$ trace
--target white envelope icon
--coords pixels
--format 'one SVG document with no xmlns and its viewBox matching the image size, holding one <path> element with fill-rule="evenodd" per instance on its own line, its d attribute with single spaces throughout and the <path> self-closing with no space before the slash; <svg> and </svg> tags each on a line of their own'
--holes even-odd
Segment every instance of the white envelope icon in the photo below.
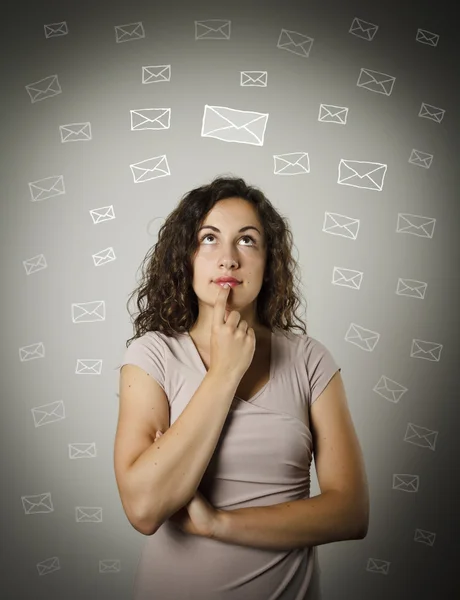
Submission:
<svg viewBox="0 0 460 600">
<path fill-rule="evenodd" d="M 124 25 L 115 26 L 116 41 L 118 43 L 141 39 L 145 38 L 145 34 L 142 22 L 137 22 Z"/>
<path fill-rule="evenodd" d="M 398 218 L 396 232 L 399 233 L 406 233 L 415 235 L 422 237 L 432 238 L 433 236 L 436 219 L 419 215 L 404 213 L 398 213 Z"/>
<path fill-rule="evenodd" d="M 106 221 L 111 220 L 116 218 L 114 212 L 113 205 L 102 207 L 101 208 L 89 210 L 94 224 L 97 224 Z"/>
<path fill-rule="evenodd" d="M 86 303 L 72 303 L 71 307 L 72 313 L 72 322 L 76 323 L 105 321 L 105 301 L 91 301 Z"/>
<path fill-rule="evenodd" d="M 27 275 L 40 271 L 47 268 L 46 260 L 43 254 L 41 254 L 36 256 L 29 259 L 24 260 L 23 263 Z"/>
<path fill-rule="evenodd" d="M 389 567 L 391 563 L 388 561 L 371 558 L 369 558 L 366 569 L 367 571 L 384 575 L 388 575 L 389 571 Z"/>
<path fill-rule="evenodd" d="M 420 117 L 429 119 L 438 123 L 441 123 L 445 114 L 445 110 L 423 102 L 422 103 L 418 116 Z"/>
<path fill-rule="evenodd" d="M 103 250 L 93 255 L 92 256 L 95 266 L 101 266 L 108 263 L 116 260 L 116 256 L 112 247 Z"/>
<path fill-rule="evenodd" d="M 428 360 L 438 362 L 440 361 L 441 353 L 443 346 L 442 344 L 426 341 L 418 339 L 413 339 L 412 342 L 410 357 L 419 358 Z"/>
<path fill-rule="evenodd" d="M 433 160 L 433 155 L 414 149 L 413 149 L 409 158 L 409 163 L 428 169 L 431 165 Z"/>
<path fill-rule="evenodd" d="M 54 423 L 65 419 L 65 409 L 63 401 L 58 401 L 36 407 L 31 409 L 35 427 L 43 426 L 44 425 Z"/>
<path fill-rule="evenodd" d="M 408 388 L 387 377 L 383 375 L 382 376 L 374 387 L 373 390 L 387 400 L 396 403 L 400 400 L 404 393 L 408 392 Z"/>
<path fill-rule="evenodd" d="M 100 375 L 102 371 L 102 363 L 103 363 L 102 359 L 77 359 L 77 363 L 75 373 L 84 375 L 88 374 L 89 375 Z"/>
<path fill-rule="evenodd" d="M 267 87 L 268 71 L 240 71 L 240 86 L 244 86 Z"/>
<path fill-rule="evenodd" d="M 313 45 L 314 39 L 312 38 L 294 31 L 282 29 L 278 40 L 277 47 L 280 49 L 286 50 L 302 57 L 308 57 Z"/>
<path fill-rule="evenodd" d="M 419 476 L 411 474 L 393 474 L 393 484 L 392 489 L 406 492 L 413 493 L 417 492 L 419 488 Z"/>
<path fill-rule="evenodd" d="M 368 41 L 372 41 L 376 34 L 379 26 L 365 21 L 356 17 L 355 17 L 351 25 L 349 32 L 354 35 Z"/>
<path fill-rule="evenodd" d="M 343 268 L 335 267 L 334 265 L 332 279 L 332 284 L 347 287 L 354 289 L 359 290 L 361 285 L 363 276 L 363 272 L 355 270 Z"/>
<path fill-rule="evenodd" d="M 45 357 L 45 349 L 43 343 L 39 342 L 23 347 L 19 349 L 19 357 L 21 362 L 25 362 L 31 360 Z"/>
<path fill-rule="evenodd" d="M 46 24 L 45 23 L 44 28 L 45 38 L 49 38 L 63 36 L 68 34 L 68 29 L 66 21 L 58 23 Z"/>
<path fill-rule="evenodd" d="M 158 82 L 169 82 L 171 79 L 171 65 L 158 65 L 154 66 L 142 66 L 142 84 L 148 84 Z"/>
<path fill-rule="evenodd" d="M 64 179 L 62 175 L 57 176 L 52 176 L 28 183 L 31 195 L 32 201 L 39 201 L 65 194 Z"/>
<path fill-rule="evenodd" d="M 52 557 L 36 564 L 39 576 L 43 576 L 44 575 L 49 574 L 55 571 L 60 570 L 60 563 L 58 557 Z"/>
<path fill-rule="evenodd" d="M 155 130 L 170 129 L 171 108 L 147 108 L 145 109 L 130 110 L 131 118 L 131 130 Z"/>
<path fill-rule="evenodd" d="M 347 121 L 348 109 L 347 107 L 336 106 L 334 105 L 321 104 L 319 112 L 318 121 L 322 122 L 342 124 L 345 125 Z"/>
<path fill-rule="evenodd" d="M 344 185 L 377 191 L 382 191 L 387 168 L 386 164 L 371 162 L 341 159 L 338 168 L 338 184 Z"/>
<path fill-rule="evenodd" d="M 205 105 L 202 124 L 201 136 L 214 138 L 227 142 L 241 143 L 262 146 L 264 142 L 264 136 L 269 115 L 270 114 L 251 111 L 244 111 L 221 106 L 213 106 Z"/>
<path fill-rule="evenodd" d="M 416 445 L 420 447 L 428 448 L 434 451 L 438 434 L 438 432 L 419 426 L 409 423 L 407 427 L 406 433 L 403 441 Z"/>
<path fill-rule="evenodd" d="M 28 93 L 33 103 L 50 98 L 62 93 L 62 90 L 59 83 L 57 74 L 55 74 L 42 79 L 38 81 L 25 86 Z"/>
<path fill-rule="evenodd" d="M 433 546 L 434 544 L 435 539 L 436 535 L 435 533 L 420 529 L 416 528 L 418 529 L 415 530 L 414 541 L 418 542 L 423 543 L 429 546 Z"/>
<path fill-rule="evenodd" d="M 51 493 L 45 493 L 36 495 L 24 496 L 21 497 L 25 514 L 30 514 L 49 513 L 54 511 L 51 497 Z"/>
<path fill-rule="evenodd" d="M 429 45 L 436 47 L 438 43 L 440 36 L 437 34 L 418 28 L 416 36 L 416 41 Z"/>
<path fill-rule="evenodd" d="M 360 223 L 359 219 L 349 217 L 341 214 L 329 212 L 325 212 L 325 217 L 322 230 L 323 232 L 344 237 L 351 239 L 356 240 L 359 231 Z"/>
<path fill-rule="evenodd" d="M 59 126 L 60 130 L 61 138 L 62 143 L 76 141 L 88 141 L 92 139 L 91 126 L 90 122 L 86 122 L 82 123 L 75 123 L 64 125 Z"/>
<path fill-rule="evenodd" d="M 171 175 L 169 166 L 166 155 L 162 155 L 153 157 L 140 162 L 130 165 L 134 180 L 135 183 L 140 183 Z"/>
<path fill-rule="evenodd" d="M 380 338 L 380 334 L 374 331 L 365 328 L 353 323 L 351 323 L 345 335 L 345 341 L 349 342 L 357 346 L 363 350 L 370 352 L 374 350 Z"/>
<path fill-rule="evenodd" d="M 273 156 L 274 160 L 274 174 L 279 175 L 297 175 L 310 173 L 310 162 L 308 153 L 304 152 L 294 152 L 292 153 L 282 154 Z"/>
<path fill-rule="evenodd" d="M 76 522 L 96 522 L 94 523 L 102 522 L 102 507 L 76 507 Z"/>
<path fill-rule="evenodd" d="M 208 20 L 204 20 L 195 21 L 195 40 L 205 39 L 220 40 L 229 40 L 231 32 L 231 20 L 213 19 Z"/>
<path fill-rule="evenodd" d="M 120 572 L 121 568 L 121 561 L 118 559 L 106 559 L 99 561 L 99 573 L 107 573 Z"/>
<path fill-rule="evenodd" d="M 69 443 L 69 459 L 91 458 L 95 458 L 97 455 L 95 442 L 92 443 Z"/>
<path fill-rule="evenodd" d="M 396 293 L 398 295 L 406 296 L 415 298 L 424 299 L 428 283 L 416 280 L 398 278 Z"/>
<path fill-rule="evenodd" d="M 390 96 L 392 92 L 396 78 L 387 74 L 380 72 L 364 68 L 361 68 L 360 74 L 356 85 L 372 92 L 379 93 Z"/>
</svg>

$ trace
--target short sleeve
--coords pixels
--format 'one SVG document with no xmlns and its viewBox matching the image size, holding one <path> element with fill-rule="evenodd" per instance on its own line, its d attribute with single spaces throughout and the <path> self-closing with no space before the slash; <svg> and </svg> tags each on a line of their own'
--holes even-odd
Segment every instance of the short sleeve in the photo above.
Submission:
<svg viewBox="0 0 460 600">
<path fill-rule="evenodd" d="M 329 350 L 319 341 L 311 337 L 307 337 L 305 351 L 306 369 L 310 387 L 310 405 L 313 404 L 323 391 L 335 373 L 341 370 Z"/>
<path fill-rule="evenodd" d="M 133 340 L 126 350 L 119 368 L 120 369 L 126 364 L 133 364 L 141 368 L 157 381 L 165 392 L 165 355 L 163 342 L 156 332 L 148 332 L 142 336 Z"/>
</svg>

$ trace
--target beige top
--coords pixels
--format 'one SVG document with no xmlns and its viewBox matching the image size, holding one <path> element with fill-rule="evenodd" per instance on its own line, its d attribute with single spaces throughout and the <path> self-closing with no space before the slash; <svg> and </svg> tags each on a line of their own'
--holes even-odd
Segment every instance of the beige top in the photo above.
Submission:
<svg viewBox="0 0 460 600">
<path fill-rule="evenodd" d="M 310 497 L 310 467 L 313 451 L 308 408 L 319 396 L 339 367 L 326 347 L 309 335 L 276 331 L 271 336 L 270 378 L 266 385 L 247 401 L 235 397 L 214 453 L 198 488 L 214 507 L 225 510 L 272 505 Z M 274 551 L 230 544 L 184 533 L 167 520 L 155 534 L 146 538 L 136 573 L 133 600 L 319 600 L 320 596 L 316 546 L 286 551 Z M 166 393 L 170 408 L 170 426 L 178 418 L 205 376 L 206 368 L 189 334 L 178 334 L 176 339 L 155 331 L 135 339 L 126 350 L 121 366 L 128 363 L 138 365 L 159 383 Z"/>
</svg>

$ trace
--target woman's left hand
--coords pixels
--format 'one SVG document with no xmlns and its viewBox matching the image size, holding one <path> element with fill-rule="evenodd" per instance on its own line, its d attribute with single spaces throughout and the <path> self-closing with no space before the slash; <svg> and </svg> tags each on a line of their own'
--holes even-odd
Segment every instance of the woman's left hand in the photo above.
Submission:
<svg viewBox="0 0 460 600">
<path fill-rule="evenodd" d="M 212 506 L 198 490 L 197 491 L 191 501 L 174 514 L 170 516 L 168 520 L 172 521 L 182 532 L 194 535 L 210 538 L 214 537 L 217 520 L 220 511 Z M 158 431 L 156 435 L 155 440 L 162 436 L 162 432 Z"/>
</svg>

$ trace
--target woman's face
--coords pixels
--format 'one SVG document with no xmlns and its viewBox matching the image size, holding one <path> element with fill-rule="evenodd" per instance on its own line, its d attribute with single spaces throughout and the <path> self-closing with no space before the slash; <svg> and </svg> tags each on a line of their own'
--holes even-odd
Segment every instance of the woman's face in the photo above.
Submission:
<svg viewBox="0 0 460 600">
<path fill-rule="evenodd" d="M 227 302 L 226 318 L 231 310 L 238 310 L 241 314 L 241 318 L 247 321 L 250 326 L 256 325 L 256 300 L 263 283 L 266 260 L 264 232 L 255 210 L 250 203 L 240 198 L 229 198 L 218 202 L 207 215 L 198 233 L 198 248 L 193 259 L 193 287 L 198 299 L 200 312 L 197 327 L 211 328 L 213 307 L 221 287 L 213 281 L 222 276 L 229 276 L 237 278 L 241 283 L 230 290 Z M 240 230 L 250 226 L 247 230 Z"/>
</svg>

